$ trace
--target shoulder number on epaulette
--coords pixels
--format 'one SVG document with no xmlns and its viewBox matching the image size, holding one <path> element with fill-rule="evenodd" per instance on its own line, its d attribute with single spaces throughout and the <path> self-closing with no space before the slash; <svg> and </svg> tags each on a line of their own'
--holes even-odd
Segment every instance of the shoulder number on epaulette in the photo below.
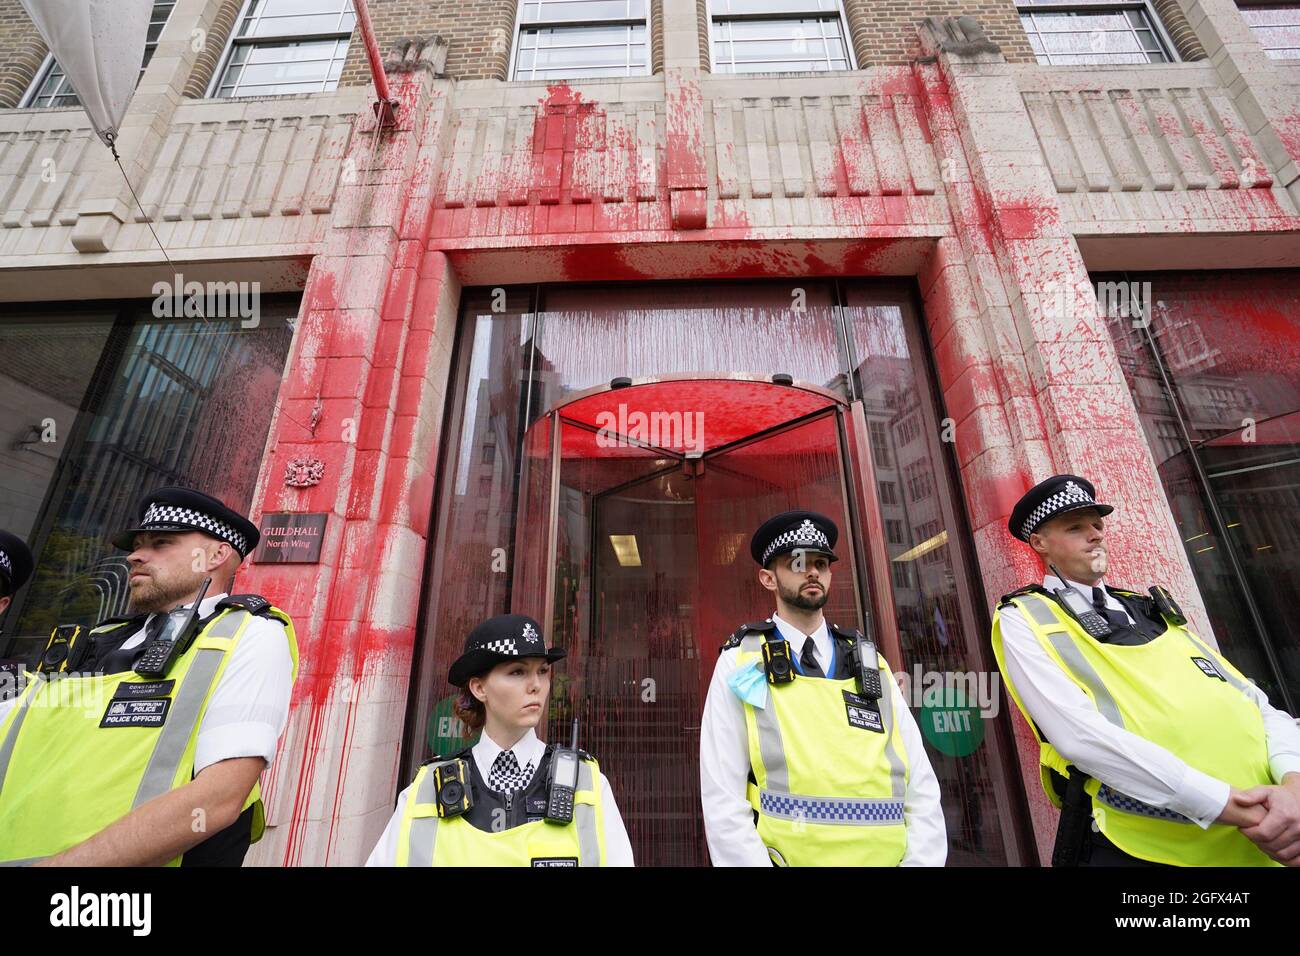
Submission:
<svg viewBox="0 0 1300 956">
<path fill-rule="evenodd" d="M 265 617 L 269 616 L 273 604 L 264 597 L 254 594 L 242 594 L 240 595 L 230 595 L 224 598 L 218 603 L 217 608 L 237 608 L 245 610 L 252 614 Z"/>
<path fill-rule="evenodd" d="M 1001 597 L 998 603 L 998 607 L 1004 607 L 1009 605 L 1014 598 L 1028 594 L 1033 593 L 1041 594 L 1050 596 L 1041 585 L 1033 584 L 1029 584 L 1013 591 Z"/>
</svg>

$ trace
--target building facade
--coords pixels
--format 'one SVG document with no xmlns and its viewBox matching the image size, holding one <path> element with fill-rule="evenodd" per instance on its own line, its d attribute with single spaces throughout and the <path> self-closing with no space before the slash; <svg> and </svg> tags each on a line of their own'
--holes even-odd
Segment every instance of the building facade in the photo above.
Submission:
<svg viewBox="0 0 1300 956">
<path fill-rule="evenodd" d="M 554 685 L 549 726 L 579 718 L 585 745 L 602 758 L 642 863 L 705 863 L 696 762 L 700 709 L 719 643 L 740 623 L 768 614 L 747 553 L 748 536 L 767 513 L 797 505 L 831 513 L 846 533 L 828 618 L 873 629 L 912 694 L 943 791 L 954 864 L 1032 865 L 1051 844 L 1055 815 L 1037 787 L 1037 742 L 996 683 L 987 632 L 996 599 L 1042 572 L 1004 528 L 1013 503 L 1031 483 L 1058 471 L 1089 475 L 1111 504 L 1112 582 L 1169 587 L 1195 624 L 1289 711 L 1300 696 L 1300 454 L 1300 7 L 1199 0 L 1072 2 L 837 0 L 370 0 L 397 108 L 395 125 L 383 126 L 348 0 L 182 0 L 155 4 L 145 64 L 112 161 L 16 0 L 0 3 L 0 523 L 30 540 L 39 568 L 2 623 L 0 657 L 31 659 L 57 622 L 94 619 L 123 607 L 124 564 L 106 542 L 145 490 L 170 481 L 200 485 L 270 527 L 320 532 L 300 554 L 277 533 L 241 570 L 237 588 L 265 594 L 295 617 L 303 656 L 288 731 L 264 781 L 269 829 L 248 859 L 260 865 L 359 864 L 420 761 L 462 743 L 445 676 L 469 626 L 493 613 L 530 612 L 570 654 Z"/>
</svg>

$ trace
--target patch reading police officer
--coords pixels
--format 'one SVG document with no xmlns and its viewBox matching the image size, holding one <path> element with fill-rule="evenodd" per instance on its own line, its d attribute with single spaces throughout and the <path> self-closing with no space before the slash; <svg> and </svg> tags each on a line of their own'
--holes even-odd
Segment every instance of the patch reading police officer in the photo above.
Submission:
<svg viewBox="0 0 1300 956">
<path fill-rule="evenodd" d="M 99 726 L 103 728 L 120 727 L 161 727 L 164 723 L 172 699 L 164 699 L 143 700 L 111 700 Z"/>
<path fill-rule="evenodd" d="M 850 726 L 883 734 L 884 730 L 883 721 L 879 707 L 876 703 L 863 696 L 844 690 L 843 694 L 846 704 L 847 715 Z"/>
<path fill-rule="evenodd" d="M 1226 678 L 1220 672 L 1215 664 L 1211 661 L 1205 658 L 1199 657 L 1192 657 L 1191 659 L 1205 675 L 1226 682 Z"/>
<path fill-rule="evenodd" d="M 119 684 L 114 693 L 114 700 L 134 700 L 169 697 L 175 685 L 176 680 L 162 680 L 160 681 L 138 682 L 124 681 Z"/>
<path fill-rule="evenodd" d="M 541 858 L 532 858 L 529 865 L 534 868 L 566 867 L 572 867 L 576 868 L 580 865 L 577 857 L 543 857 Z"/>
</svg>

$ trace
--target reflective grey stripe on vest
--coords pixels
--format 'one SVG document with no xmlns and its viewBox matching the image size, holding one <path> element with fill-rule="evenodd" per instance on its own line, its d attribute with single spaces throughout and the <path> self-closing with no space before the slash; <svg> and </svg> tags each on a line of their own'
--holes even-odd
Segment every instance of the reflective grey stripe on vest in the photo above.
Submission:
<svg viewBox="0 0 1300 956">
<path fill-rule="evenodd" d="M 19 703 L 15 705 L 15 713 L 5 737 L 0 743 L 0 791 L 2 791 L 5 778 L 16 744 L 18 733 L 27 713 L 31 702 L 41 689 L 40 685 L 46 683 L 47 679 L 39 674 L 32 674 L 32 681 L 35 686 L 25 693 Z"/>
<path fill-rule="evenodd" d="M 439 822 L 438 816 L 412 818 L 408 839 L 408 854 L 407 867 L 431 867 Z M 423 777 L 416 792 L 407 798 L 418 804 L 434 804 L 436 800 L 436 784 L 434 767 L 446 765 L 449 761 L 430 765 L 422 769 Z"/>
<path fill-rule="evenodd" d="M 574 824 L 577 828 L 580 867 L 598 867 L 602 865 L 599 838 L 597 832 L 596 809 L 593 804 L 575 802 L 574 815 Z M 590 761 L 580 760 L 578 789 L 594 793 L 598 784 L 593 778 Z"/>
<path fill-rule="evenodd" d="M 774 818 L 820 824 L 862 826 L 881 826 L 902 825 L 904 821 L 904 801 L 900 798 L 860 798 L 814 797 L 760 790 L 760 814 Z"/>
<path fill-rule="evenodd" d="M 789 791 L 789 777 L 781 731 L 772 708 L 762 708 L 752 707 L 756 722 L 760 755 L 765 769 L 766 784 L 774 790 Z M 753 653 L 760 654 L 764 638 L 762 634 L 750 633 L 743 638 L 740 647 L 742 653 Z"/>
<path fill-rule="evenodd" d="M 894 799 L 902 801 L 905 793 L 907 775 L 905 766 L 895 746 L 895 720 L 892 697 L 893 685 L 888 675 L 882 675 L 881 681 L 883 693 L 879 703 L 885 734 L 885 754 L 890 765 L 891 783 L 891 793 Z"/>
<path fill-rule="evenodd" d="M 575 802 L 574 813 L 574 825 L 578 836 L 580 867 L 598 867 L 602 865 L 595 805 Z M 432 867 L 439 819 L 433 816 L 412 818 L 408 838 L 407 867 Z M 428 765 L 417 790 L 411 799 L 417 804 L 433 804 L 436 800 L 436 784 L 433 768 L 444 764 Z M 589 761 L 580 761 L 578 789 L 595 793 L 596 784 Z"/>
<path fill-rule="evenodd" d="M 30 866 L 48 857 L 36 857 L 18 860 L 0 861 L 0 868 L 13 868 Z"/>
<path fill-rule="evenodd" d="M 171 790 L 185 752 L 198 724 L 201 711 L 226 652 L 216 648 L 202 648 L 197 651 L 174 696 L 170 710 L 141 780 L 133 805 L 133 809 L 154 798 Z M 233 637 L 250 614 L 242 609 L 235 609 L 225 614 L 202 631 L 199 637 L 225 639 Z"/>
<path fill-rule="evenodd" d="M 1026 594 L 1017 598 L 1028 610 L 1035 623 L 1048 631 L 1047 635 L 1058 655 L 1071 670 L 1074 677 L 1088 688 L 1100 713 L 1112 724 L 1124 729 L 1124 724 L 1118 705 L 1095 670 L 1084 657 L 1066 628 L 1047 599 L 1038 594 Z"/>
<path fill-rule="evenodd" d="M 1246 684 L 1226 669 L 1219 666 L 1216 656 L 1210 651 L 1208 647 L 1186 628 L 1179 626 L 1182 633 L 1214 664 L 1215 668 L 1227 682 L 1253 702 L 1255 702 L 1255 698 Z"/>
</svg>

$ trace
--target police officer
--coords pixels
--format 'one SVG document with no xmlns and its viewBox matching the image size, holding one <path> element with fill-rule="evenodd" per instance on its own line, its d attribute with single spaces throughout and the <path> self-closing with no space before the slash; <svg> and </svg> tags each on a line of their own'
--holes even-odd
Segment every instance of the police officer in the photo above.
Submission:
<svg viewBox="0 0 1300 956">
<path fill-rule="evenodd" d="M 938 785 L 916 724 L 885 661 L 859 631 L 829 626 L 821 613 L 829 595 L 838 529 L 828 517 L 811 511 L 789 511 L 767 520 L 752 537 L 751 550 L 761 585 L 773 595 L 777 611 L 768 620 L 740 627 L 724 645 L 708 691 L 701 731 L 701 796 L 708 844 L 713 865 L 942 865 L 946 859 L 946 835 Z"/>
<path fill-rule="evenodd" d="M 24 540 L 8 531 L 0 530 L 0 615 L 4 614 L 16 593 L 30 577 L 34 568 L 33 555 Z"/>
<path fill-rule="evenodd" d="M 228 595 L 236 569 L 258 543 L 259 532 L 251 522 L 213 497 L 189 488 L 165 487 L 144 498 L 139 522 L 111 539 L 127 555 L 131 615 L 102 622 L 86 635 L 78 633 L 43 658 L 18 700 L 0 704 L 0 865 L 42 862 L 52 865 L 240 865 L 250 843 L 261 837 L 263 821 L 258 777 L 273 757 L 287 718 L 291 687 L 297 668 L 296 640 L 291 619 L 258 595 Z"/>
<path fill-rule="evenodd" d="M 1049 799 L 1062 810 L 1053 860 L 1060 866 L 1267 865 L 1300 860 L 1300 731 L 1289 716 L 1271 707 L 1265 696 L 1229 662 L 1190 631 L 1175 601 L 1159 586 L 1143 594 L 1106 585 L 1108 551 L 1103 520 L 1114 508 L 1096 501 L 1093 483 L 1069 474 L 1053 476 L 1030 489 L 1011 511 L 1009 533 L 1032 548 L 1047 569 L 1042 584 L 1022 588 L 1002 598 L 993 620 L 992 644 L 1008 689 L 1042 743 L 1040 775 Z"/>
<path fill-rule="evenodd" d="M 455 711 L 470 731 L 483 731 L 474 745 L 448 757 L 437 757 L 422 766 L 411 785 L 398 796 L 397 809 L 368 860 L 366 866 L 633 866 L 632 850 L 609 784 L 591 754 L 541 742 L 535 731 L 549 700 L 552 664 L 566 655 L 562 648 L 546 648 L 539 624 L 529 616 L 509 614 L 491 618 L 469 632 L 462 654 L 450 668 L 449 681 L 461 690 Z"/>
</svg>

